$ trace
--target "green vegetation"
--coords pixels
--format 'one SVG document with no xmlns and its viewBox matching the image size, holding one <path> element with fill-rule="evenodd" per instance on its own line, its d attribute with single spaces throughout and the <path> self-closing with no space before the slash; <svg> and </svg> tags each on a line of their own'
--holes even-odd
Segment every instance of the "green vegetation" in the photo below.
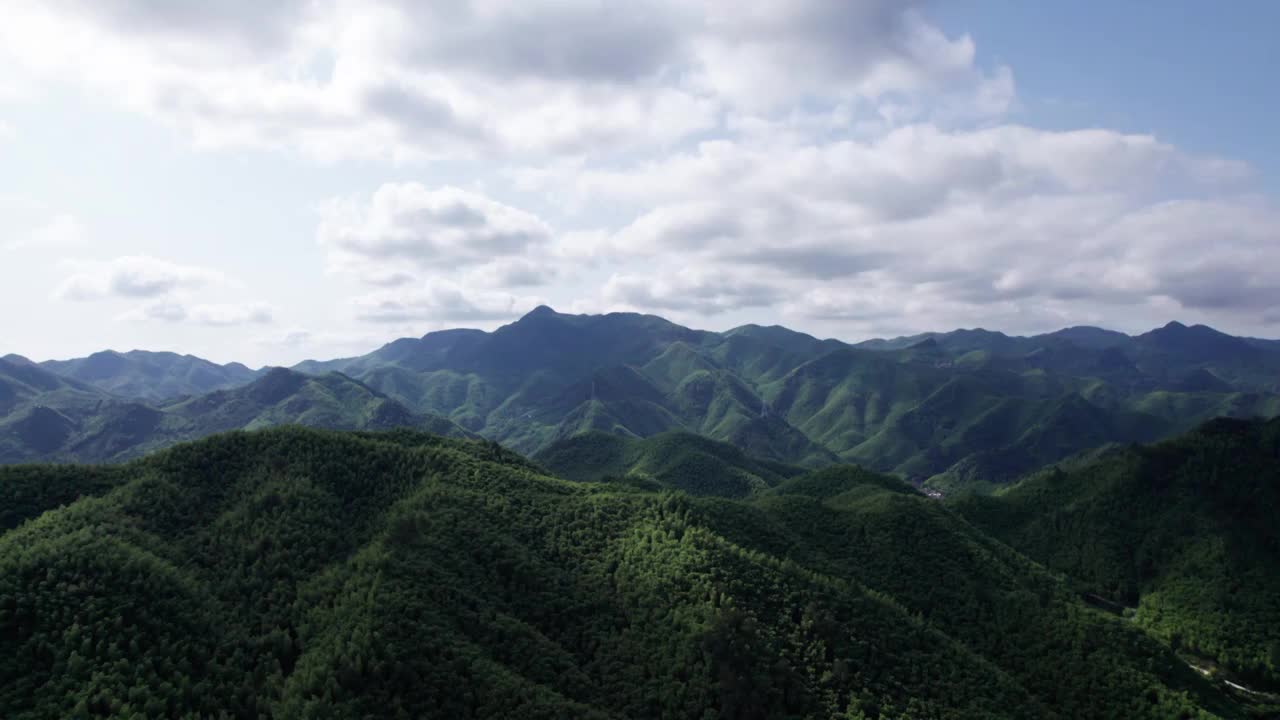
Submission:
<svg viewBox="0 0 1280 720">
<path fill-rule="evenodd" d="M 1274 515 L 1280 504 L 1280 421 L 1217 419 L 1184 436 L 1148 447 L 1108 448 L 1034 475 L 992 497 L 956 498 L 954 507 L 977 526 L 1051 568 L 1069 576 L 1081 592 L 1120 612 L 1179 651 L 1211 661 L 1252 687 L 1280 689 L 1280 533 Z"/>
<path fill-rule="evenodd" d="M 246 384 L 258 374 L 238 362 L 220 365 L 192 356 L 166 352 L 133 351 L 121 353 L 107 350 L 82 358 L 63 361 L 47 361 L 39 364 L 42 368 L 71 379 L 80 381 L 114 395 L 150 402 L 159 402 L 184 396 L 201 394 Z"/>
<path fill-rule="evenodd" d="M 722 333 L 691 331 L 650 315 L 564 315 L 543 307 L 496 332 L 451 331 L 398 340 L 362 358 L 299 365 L 302 370 L 339 369 L 415 410 L 437 414 L 519 451 L 532 454 L 575 434 L 598 431 L 643 438 L 669 431 L 691 432 L 735 445 L 754 457 L 812 468 L 850 460 L 950 491 L 1005 484 L 1052 462 L 1107 442 L 1148 442 L 1186 430 L 1213 416 L 1270 416 L 1280 412 L 1280 353 L 1270 346 L 1176 323 L 1136 338 L 1094 328 L 1074 328 L 1031 338 L 968 330 L 850 346 L 781 328 L 749 325 Z"/>
<path fill-rule="evenodd" d="M 643 439 L 630 438 L 608 433 L 594 432 L 570 437 L 553 444 L 533 458 L 559 477 L 577 481 L 600 481 L 612 479 L 625 479 L 638 485 L 684 491 L 692 495 L 740 498 L 762 492 L 803 471 L 799 468 L 752 458 L 734 446 L 689 433 L 669 432 Z"/>
<path fill-rule="evenodd" d="M 216 431 L 291 422 L 335 428 L 387 427 L 396 424 L 460 433 L 437 418 L 526 454 L 535 454 L 566 438 L 594 431 L 641 439 L 669 432 L 693 433 L 734 445 L 755 458 L 812 468 L 852 461 L 949 492 L 999 487 L 1076 453 L 1107 443 L 1149 442 L 1184 432 L 1212 417 L 1270 417 L 1280 413 L 1280 345 L 1173 323 L 1137 337 L 1083 326 L 1028 338 L 977 329 L 872 341 L 853 346 L 773 326 L 748 325 L 720 333 L 692 330 L 648 314 L 567 315 L 542 307 L 493 332 L 458 329 L 399 339 L 361 357 L 300 363 L 294 370 L 317 378 L 293 400 L 270 407 L 235 396 L 247 381 L 271 384 L 281 370 L 257 372 L 166 353 L 99 353 L 84 359 L 38 365 L 12 355 L 0 365 L 0 462 L 121 458 Z M 6 377 L 6 369 L 45 371 L 61 388 L 38 390 Z M 301 385 L 300 374 L 282 380 Z"/>
<path fill-rule="evenodd" d="M 0 467 L 0 486 L 15 506 L 0 540 L 0 715 L 17 720 L 50 717 L 258 717 L 295 718 L 424 717 L 635 718 L 1102 718 L 1245 717 L 1243 709 L 1132 624 L 1080 603 L 1069 587 L 898 480 L 854 468 L 833 468 L 787 479 L 745 501 L 646 491 L 633 484 L 560 481 L 495 444 L 408 432 L 350 433 L 291 427 L 218 435 L 112 468 Z M 663 441 L 724 460 L 724 451 L 667 435 Z"/>
<path fill-rule="evenodd" d="M 279 367 L 268 371 L 247 385 L 158 405 L 116 398 L 85 384 L 58 376 L 37 366 L 0 360 L 0 397 L 9 397 L 9 413 L 0 419 L 0 462 L 46 460 L 87 462 L 129 459 L 178 442 L 229 430 L 295 424 L 338 429 L 383 429 L 409 427 L 458 437 L 472 435 L 446 419 L 413 412 L 362 383 L 336 372 L 314 377 Z"/>
</svg>

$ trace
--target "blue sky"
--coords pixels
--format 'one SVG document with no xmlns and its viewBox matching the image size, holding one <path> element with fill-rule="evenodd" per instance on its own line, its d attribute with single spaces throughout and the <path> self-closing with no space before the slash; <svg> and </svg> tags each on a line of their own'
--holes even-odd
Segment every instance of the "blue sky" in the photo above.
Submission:
<svg viewBox="0 0 1280 720">
<path fill-rule="evenodd" d="M 1013 0 L 954 0 L 932 4 L 929 11 L 948 31 L 970 33 L 977 39 L 983 56 L 1016 68 L 1023 121 L 1039 126 L 1063 129 L 1096 126 L 1155 135 L 1196 152 L 1217 153 L 1250 161 L 1271 193 L 1280 188 L 1280 140 L 1274 132 L 1275 117 L 1280 113 L 1280 92 L 1275 91 L 1275 69 L 1280 66 L 1280 48 L 1276 41 L 1276 28 L 1280 26 L 1280 4 L 1263 0 L 1245 0 L 1224 4 L 1185 0 L 1134 0 L 1127 2 L 1030 3 Z"/>
<path fill-rule="evenodd" d="M 1280 12 L 1269 3 L 1088 3 L 805 1 L 604 4 L 588 0 L 542 4 L 294 1 L 263 8 L 246 0 L 208 5 L 70 1 L 57 4 L 13 1 L 0 32 L 0 298 L 10 310 L 0 350 L 42 359 L 83 355 L 98 349 L 168 349 L 257 365 L 364 352 L 391 338 L 456 326 L 495 327 L 544 302 L 571 312 L 643 311 L 713 330 L 756 321 L 847 339 L 979 326 L 1026 334 L 1086 322 L 1136 332 L 1176 319 L 1254 335 L 1280 336 L 1280 290 L 1270 268 L 1280 266 L 1280 158 L 1270 126 L 1278 101 L 1268 76 L 1278 58 L 1267 36 Z"/>
</svg>

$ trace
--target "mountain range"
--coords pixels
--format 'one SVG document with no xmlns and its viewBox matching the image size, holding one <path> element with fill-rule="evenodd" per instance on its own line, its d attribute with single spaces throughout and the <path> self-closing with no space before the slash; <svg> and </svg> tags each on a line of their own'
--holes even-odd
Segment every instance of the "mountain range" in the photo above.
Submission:
<svg viewBox="0 0 1280 720">
<path fill-rule="evenodd" d="M 54 373 L 39 365 L 13 360 L 11 355 L 0 362 L 0 462 L 63 461 L 114 461 L 128 459 L 178 442 L 229 430 L 293 424 L 340 429 L 378 429 L 409 427 L 460 437 L 474 435 L 441 417 L 414 412 L 358 381 L 335 372 L 312 376 L 279 367 L 255 374 L 249 383 L 196 396 L 153 402 L 113 394 L 87 382 Z M 120 378 L 97 378 L 123 388 Z"/>
<path fill-rule="evenodd" d="M 0 461 L 121 459 L 179 440 L 230 428 L 294 422 L 330 427 L 373 428 L 396 422 L 423 428 L 448 420 L 450 433 L 474 433 L 531 456 L 582 433 L 601 432 L 638 439 L 684 431 L 724 441 L 763 461 L 812 468 L 850 461 L 948 491 L 996 487 L 1081 451 L 1109 443 L 1148 442 L 1183 432 L 1212 417 L 1269 417 L 1280 413 L 1280 342 L 1230 336 L 1210 328 L 1173 323 L 1137 336 L 1083 326 L 1026 338 L 978 329 L 849 344 L 773 326 L 747 325 L 721 333 L 689 329 L 654 316 L 633 314 L 567 315 L 542 307 L 493 332 L 457 329 L 397 340 L 360 357 L 298 363 L 292 371 L 313 381 L 166 353 L 100 353 L 77 360 L 35 364 L 11 355 L 0 366 Z M 259 407 L 236 393 L 274 374 L 299 393 Z M 44 370 L 38 382 L 18 377 Z"/>
<path fill-rule="evenodd" d="M 0 548 L 0 715 L 7 717 L 345 717 L 1054 718 L 1270 718 L 1280 714 L 1280 544 L 1271 516 L 1280 500 L 1280 418 L 1280 367 L 1276 344 L 1173 323 L 1137 337 L 1083 327 L 1027 338 L 974 329 L 852 344 L 754 324 L 715 334 L 636 314 L 566 315 L 542 308 L 496 331 L 451 330 L 395 341 L 364 356 L 257 370 L 168 353 L 100 353 L 79 360 L 37 363 L 12 354 L 0 362 Z"/>
</svg>

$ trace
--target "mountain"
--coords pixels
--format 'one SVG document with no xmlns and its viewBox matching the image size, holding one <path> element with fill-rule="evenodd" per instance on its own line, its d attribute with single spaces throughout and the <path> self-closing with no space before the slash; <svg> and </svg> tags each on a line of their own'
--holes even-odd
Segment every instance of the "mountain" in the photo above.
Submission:
<svg viewBox="0 0 1280 720">
<path fill-rule="evenodd" d="M 303 371 L 340 370 L 418 411 L 442 415 L 470 430 L 525 453 L 534 453 L 565 437 L 584 432 L 603 431 L 642 438 L 668 431 L 694 432 L 738 445 L 748 452 L 776 462 L 818 465 L 835 462 L 836 456 L 775 415 L 771 415 L 754 388 L 755 378 L 784 372 L 807 359 L 807 352 L 831 344 L 778 328 L 742 328 L 724 335 L 688 329 L 655 316 L 624 313 L 601 315 L 565 315 L 544 306 L 491 333 L 474 330 L 447 331 L 394 341 L 366 356 L 322 363 L 308 361 L 294 367 Z M 784 348 L 758 337 L 785 338 Z"/>
<path fill-rule="evenodd" d="M 1183 431 L 1214 415 L 1267 416 L 1280 412 L 1280 396 L 1261 380 L 1270 367 L 1280 376 L 1280 354 L 1241 340 L 1208 356 L 1188 354 L 1183 344 L 1082 326 L 1031 338 L 978 329 L 928 334 L 852 346 L 775 326 L 746 325 L 721 333 L 690 330 L 653 316 L 631 314 L 567 315 L 542 307 L 497 331 L 456 330 L 397 340 L 364 357 L 296 366 L 303 371 L 341 370 L 416 411 L 437 414 L 524 453 L 533 454 L 575 434 L 600 431 L 639 439 L 670 431 L 689 432 L 736 445 L 749 454 L 775 462 L 813 467 L 851 460 L 949 490 L 1006 483 L 1051 462 L 1102 443 L 1148 441 Z"/>
<path fill-rule="evenodd" d="M 867 342 L 854 346 L 776 326 L 746 325 L 723 332 L 696 331 L 648 314 L 569 315 L 544 306 L 497 330 L 452 329 L 396 340 L 364 356 L 299 363 L 293 370 L 317 377 L 337 372 L 363 390 L 314 393 L 323 409 L 311 410 L 307 398 L 266 415 L 269 424 L 305 414 L 324 426 L 364 427 L 368 391 L 394 401 L 415 418 L 437 416 L 529 456 L 580 433 L 605 432 L 634 439 L 681 431 L 732 444 L 749 455 L 776 463 L 814 468 L 853 461 L 947 492 L 999 486 L 1073 454 L 1106 443 L 1148 442 L 1186 431 L 1211 417 L 1268 417 L 1280 414 L 1280 345 L 1175 323 L 1135 337 L 1095 327 L 1075 327 L 1027 338 L 979 328 Z M 176 438 L 155 412 L 212 394 L 179 393 L 218 370 L 230 393 L 248 370 L 165 354 L 99 353 L 77 366 L 79 389 L 107 389 L 106 404 L 122 418 L 106 424 L 134 428 L 118 448 L 157 447 Z M 60 437 L 74 435 L 80 417 L 56 403 L 43 403 L 67 419 L 45 412 L 17 419 L 0 389 L 0 427 L 21 419 L 29 436 L 41 438 L 16 459 L 64 458 Z M 238 410 L 218 419 L 183 419 L 201 432 L 252 426 L 260 413 Z M 162 369 L 154 386 L 138 377 L 146 362 Z M 209 402 L 240 402 L 232 394 Z"/>
<path fill-rule="evenodd" d="M 90 462 L 127 459 L 179 442 L 229 430 L 295 424 L 340 429 L 383 429 L 409 427 L 454 436 L 472 436 L 469 432 L 438 416 L 416 413 L 358 381 L 337 373 L 314 377 L 283 368 L 273 368 L 248 384 L 160 405 L 118 398 L 88 385 L 56 375 L 37 365 L 21 366 L 0 359 L 0 409 L 7 413 L 0 420 L 0 464 L 39 460 Z"/>
<path fill-rule="evenodd" d="M 184 396 L 200 394 L 244 384 L 255 378 L 258 373 L 239 363 L 218 364 L 190 355 L 181 355 L 170 352 L 152 352 L 136 350 L 124 353 L 108 350 L 95 353 L 87 357 L 60 361 L 51 360 L 39 364 L 44 368 L 60 375 L 83 382 L 106 392 L 126 398 L 148 402 L 157 402 Z"/>
<path fill-rule="evenodd" d="M 969 521 L 1054 570 L 1070 576 L 1082 591 L 1123 610 L 1135 623 L 1210 667 L 1217 664 L 1248 684 L 1280 690 L 1280 535 L 1273 516 L 1280 503 L 1280 421 L 1217 419 L 1183 436 L 1154 445 L 1107 448 L 1039 473 L 990 497 L 963 497 L 954 505 Z"/>
<path fill-rule="evenodd" d="M 1198 369 L 1204 369 L 1242 389 L 1272 392 L 1280 390 L 1280 375 L 1276 366 L 1277 353 L 1274 348 L 1260 347 L 1244 339 L 1231 336 L 1203 325 L 1186 326 L 1175 321 L 1133 339 L 1137 349 L 1131 351 L 1135 361 L 1144 371 L 1159 377 L 1183 377 Z"/>
<path fill-rule="evenodd" d="M 0 360 L 0 462 L 17 462 L 26 460 L 51 458 L 73 438 L 79 427 L 79 419 L 98 412 L 114 402 L 101 392 L 85 384 L 56 375 L 30 362 L 15 361 L 11 355 Z"/>
<path fill-rule="evenodd" d="M 681 490 L 691 494 L 739 498 L 762 492 L 803 471 L 799 468 L 752 458 L 733 445 L 714 441 L 702 436 L 681 432 L 666 432 L 643 439 L 631 438 L 604 432 L 592 432 L 571 436 L 556 442 L 532 458 L 559 477 L 577 481 L 599 481 L 607 479 L 623 479 L 648 488 Z"/>
<path fill-rule="evenodd" d="M 1091 326 L 1074 326 L 1040 336 L 1045 339 L 1056 339 L 1063 340 L 1083 348 L 1101 350 L 1125 345 L 1132 339 L 1128 334 Z"/>
<path fill-rule="evenodd" d="M 559 481 L 497 445 L 408 432 L 350 433 L 292 427 L 218 435 L 111 468 L 40 466 L 0 467 L 0 493 L 21 499 L 25 521 L 0 534 L 0 714 L 8 718 L 165 716 L 315 718 L 377 717 L 795 718 L 1244 718 L 1248 708 L 1130 623 L 1084 605 L 1061 581 L 896 479 L 853 468 L 833 468 L 789 479 L 747 501 L 646 491 L 629 484 Z"/>
<path fill-rule="evenodd" d="M 1203 325 L 1188 326 L 1175 321 L 1136 337 L 1095 327 L 1078 326 L 1040 335 L 1024 337 L 977 329 L 935 333 L 884 340 L 878 339 L 861 342 L 855 347 L 884 351 L 902 350 L 925 339 L 932 340 L 954 360 L 1021 371 L 1039 367 L 1080 376 L 1098 376 L 1137 390 L 1170 389 L 1168 385 L 1199 371 L 1207 371 L 1242 392 L 1280 392 L 1280 342 L 1235 337 Z"/>
</svg>

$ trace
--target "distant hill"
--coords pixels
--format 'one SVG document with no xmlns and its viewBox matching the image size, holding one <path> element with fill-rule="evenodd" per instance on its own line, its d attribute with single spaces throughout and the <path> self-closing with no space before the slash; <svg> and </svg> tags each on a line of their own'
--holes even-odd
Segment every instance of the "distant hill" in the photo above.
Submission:
<svg viewBox="0 0 1280 720">
<path fill-rule="evenodd" d="M 1041 466 L 1102 443 L 1148 441 L 1183 431 L 1213 416 L 1269 416 L 1280 413 L 1280 347 L 1174 324 L 1137 338 L 1100 328 L 1076 327 L 1032 338 L 979 329 L 927 334 L 851 346 L 774 326 L 745 325 L 719 334 L 685 329 L 656 317 L 631 314 L 565 315 L 544 307 L 497 331 L 455 330 L 398 340 L 362 358 L 299 365 L 299 370 L 339 369 L 418 411 L 436 413 L 520 451 L 534 454 L 575 433 L 602 431 L 629 437 L 647 437 L 669 431 L 690 432 L 733 444 L 759 458 L 814 467 L 851 460 L 949 490 L 1003 484 Z M 1210 338 L 1215 351 L 1191 350 Z"/>
<path fill-rule="evenodd" d="M 1147 442 L 1184 432 L 1213 417 L 1271 417 L 1280 414 L 1280 342 L 1234 337 L 1206 327 L 1173 323 L 1136 337 L 1095 327 L 1074 327 L 1027 338 L 979 328 L 863 342 L 856 346 L 775 326 L 746 325 L 723 332 L 694 331 L 656 316 L 631 313 L 573 316 L 542 307 L 497 330 L 452 329 L 396 340 L 362 357 L 299 363 L 293 370 L 318 377 L 335 371 L 369 391 L 393 400 L 414 417 L 437 416 L 524 454 L 532 455 L 576 434 L 602 432 L 639 439 L 670 432 L 691 433 L 734 445 L 750 456 L 771 462 L 814 468 L 851 461 L 948 492 L 996 487 L 1081 451 L 1107 443 Z M 110 403 L 133 403 L 160 410 L 219 391 L 231 392 L 266 372 L 163 353 L 104 353 L 56 367 L 65 379 L 111 394 Z M 311 408 L 306 400 L 266 414 L 263 423 L 305 415 L 324 425 L 359 428 L 367 413 L 365 391 L 314 393 L 320 404 Z M 37 436 L 70 434 L 74 424 L 44 412 L 26 420 Z M 260 413 L 241 409 L 187 422 L 228 430 L 233 416 L 250 428 Z M 137 407 L 120 411 L 140 433 L 156 417 Z M 0 389 L 0 423 L 11 421 L 4 394 Z M 45 403 L 65 416 L 62 405 Z M 11 367 L 30 363 L 15 357 Z"/>
<path fill-rule="evenodd" d="M 1073 578 L 1083 591 L 1132 610 L 1133 620 L 1178 648 L 1211 659 L 1253 683 L 1280 690 L 1280 532 L 1274 518 L 1280 503 L 1280 421 L 1218 419 L 1175 439 L 1149 446 L 1112 447 L 1034 475 L 992 497 L 963 497 L 954 506 L 971 522 L 1042 563 Z"/>
<path fill-rule="evenodd" d="M 0 463 L 40 461 L 85 462 L 128 459 L 171 444 L 229 430 L 296 424 L 339 429 L 381 429 L 408 427 L 454 436 L 473 435 L 439 416 L 416 413 L 361 383 L 337 373 L 313 377 L 282 368 L 272 369 L 247 385 L 197 396 L 166 405 L 122 399 L 80 382 L 67 379 L 34 365 L 18 365 L 0 359 L 0 408 L 6 411 L 0 422 Z"/>
<path fill-rule="evenodd" d="M 256 372 L 239 363 L 220 365 L 194 356 L 165 352 L 132 351 L 124 353 L 107 350 L 82 358 L 59 361 L 53 360 L 40 363 L 43 368 L 125 398 L 154 402 L 203 393 L 244 384 L 256 377 Z"/>
<path fill-rule="evenodd" d="M 419 339 L 400 339 L 360 358 L 298 364 L 299 371 L 341 370 L 418 411 L 444 415 L 464 427 L 526 453 L 534 453 L 563 438 L 582 432 L 603 431 L 642 438 L 668 431 L 694 432 L 737 445 L 751 454 L 777 462 L 819 465 L 837 461 L 835 454 L 813 442 L 780 417 L 770 414 L 753 387 L 756 374 L 780 373 L 804 360 L 803 352 L 833 344 L 781 329 L 740 329 L 724 335 L 688 329 L 654 316 L 625 313 L 602 315 L 564 315 L 542 306 L 518 321 L 491 332 L 456 330 L 431 333 Z M 789 357 L 775 360 L 771 367 L 730 367 L 748 353 L 754 356 L 776 352 Z M 759 333 L 786 338 L 790 351 L 753 337 Z M 740 348 L 738 353 L 718 353 L 729 343 Z"/>
<path fill-rule="evenodd" d="M 0 524 L 0 714 L 7 718 L 118 716 L 337 718 L 382 717 L 585 718 L 1245 718 L 1247 708 L 1128 622 L 1085 606 L 1062 582 L 900 481 L 853 468 L 832 468 L 789 480 L 749 501 L 645 491 L 629 484 L 559 481 L 496 445 L 409 432 L 352 433 L 290 427 L 217 435 L 113 467 L 23 466 L 0 468 L 0 498 L 21 512 Z M 277 373 L 254 393 L 286 398 L 293 376 Z"/>
<path fill-rule="evenodd" d="M 599 481 L 607 479 L 626 479 L 641 487 L 682 490 L 694 495 L 710 495 L 722 497 L 743 497 L 763 492 L 802 472 L 801 468 L 751 458 L 735 446 L 685 432 L 668 432 L 642 439 L 601 432 L 572 435 L 556 442 L 532 458 L 560 477 L 578 481 Z"/>
</svg>

